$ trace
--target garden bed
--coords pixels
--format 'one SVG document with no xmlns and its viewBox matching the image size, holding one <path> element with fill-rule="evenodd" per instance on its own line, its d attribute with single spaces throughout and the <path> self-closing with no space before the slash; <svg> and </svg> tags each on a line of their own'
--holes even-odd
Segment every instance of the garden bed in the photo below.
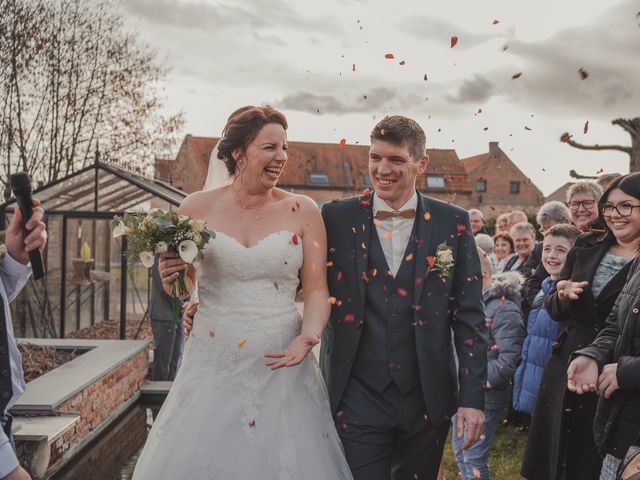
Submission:
<svg viewBox="0 0 640 480">
<path fill-rule="evenodd" d="M 22 357 L 22 364 L 24 373 L 25 381 L 29 382 L 38 377 L 43 375 L 56 368 L 76 358 L 86 352 L 86 350 L 74 349 L 70 350 L 66 349 L 58 349 L 52 346 L 35 345 L 30 343 L 20 343 L 18 347 Z"/>
</svg>

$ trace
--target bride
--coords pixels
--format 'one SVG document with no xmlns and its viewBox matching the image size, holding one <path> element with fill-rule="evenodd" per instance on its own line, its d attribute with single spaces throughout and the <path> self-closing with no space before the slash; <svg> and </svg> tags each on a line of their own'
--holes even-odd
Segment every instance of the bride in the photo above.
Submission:
<svg viewBox="0 0 640 480">
<path fill-rule="evenodd" d="M 182 366 L 158 416 L 137 463 L 133 479 L 247 480 L 252 479 L 299 480 L 352 479 L 330 412 L 326 389 L 311 350 L 317 343 L 328 319 L 330 307 L 326 278 L 326 235 L 320 213 L 313 200 L 275 187 L 287 159 L 286 118 L 274 108 L 246 106 L 231 114 L 218 145 L 218 158 L 223 160 L 233 181 L 228 186 L 189 195 L 179 208 L 179 213 L 203 220 L 217 234 L 196 271 L 176 257 L 166 255 L 159 267 L 166 291 L 182 269 L 193 282 L 197 278 L 200 306 L 185 350 Z M 301 318 L 293 299 L 300 279 L 304 290 L 304 314 Z"/>
</svg>

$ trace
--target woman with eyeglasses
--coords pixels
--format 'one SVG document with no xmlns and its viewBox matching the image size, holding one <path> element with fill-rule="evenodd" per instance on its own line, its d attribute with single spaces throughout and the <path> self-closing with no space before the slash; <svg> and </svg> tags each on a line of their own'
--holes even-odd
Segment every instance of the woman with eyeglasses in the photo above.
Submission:
<svg viewBox="0 0 640 480">
<path fill-rule="evenodd" d="M 564 328 L 554 345 L 554 351 L 545 365 L 540 388 L 529 432 L 529 436 L 521 473 L 525 478 L 545 480 L 598 479 L 602 461 L 594 442 L 592 429 L 598 398 L 595 393 L 576 394 L 567 390 L 567 365 L 572 354 L 577 350 L 588 347 L 602 328 L 626 280 L 631 260 L 636 257 L 640 244 L 640 174 L 636 173 L 617 178 L 607 189 L 598 202 L 599 221 L 604 225 L 604 232 L 594 230 L 580 236 L 569 254 L 554 292 L 547 297 L 546 308 L 554 320 L 564 323 Z M 574 194 L 571 201 L 584 202 L 585 198 Z M 575 209 L 570 204 L 571 210 L 583 210 L 589 205 L 580 205 Z"/>
<path fill-rule="evenodd" d="M 586 232 L 594 227 L 599 228 L 598 202 L 602 195 L 602 188 L 596 182 L 590 181 L 580 181 L 573 184 L 567 192 L 567 205 L 569 208 L 573 222 L 581 231 Z"/>
</svg>

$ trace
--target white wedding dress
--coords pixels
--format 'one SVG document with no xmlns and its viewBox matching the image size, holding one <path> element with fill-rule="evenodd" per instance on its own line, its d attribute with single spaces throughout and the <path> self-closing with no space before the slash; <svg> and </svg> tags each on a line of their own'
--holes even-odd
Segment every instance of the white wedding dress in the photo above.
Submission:
<svg viewBox="0 0 640 480">
<path fill-rule="evenodd" d="M 136 465 L 133 480 L 329 480 L 352 479 L 331 415 L 326 388 L 312 353 L 300 365 L 273 371 L 265 365 L 264 354 L 283 350 L 301 330 L 301 317 L 294 302 L 302 258 L 302 240 L 287 231 L 278 231 L 267 236 L 249 249 L 221 231 L 211 242 L 198 272 L 199 309 L 194 321 L 194 328 L 186 344 L 181 368 L 158 416 Z"/>
</svg>

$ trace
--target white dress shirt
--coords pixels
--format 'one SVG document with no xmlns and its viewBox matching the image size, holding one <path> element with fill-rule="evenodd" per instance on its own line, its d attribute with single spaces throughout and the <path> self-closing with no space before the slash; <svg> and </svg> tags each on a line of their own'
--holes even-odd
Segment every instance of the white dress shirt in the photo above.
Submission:
<svg viewBox="0 0 640 480">
<path fill-rule="evenodd" d="M 7 253 L 0 261 L 0 291 L 4 304 L 4 311 L 7 328 L 7 332 L 0 332 L 8 337 L 8 348 L 10 360 L 13 395 L 8 404 L 7 411 L 11 408 L 25 391 L 26 386 L 23 374 L 21 356 L 16 344 L 14 337 L 9 304 L 17 295 L 26 283 L 31 273 L 30 265 L 23 265 L 15 260 Z M 9 440 L 0 427 L 0 478 L 6 476 L 18 467 L 18 461 Z M 0 416 L 5 414 L 0 412 Z"/>
<path fill-rule="evenodd" d="M 376 229 L 385 258 L 392 274 L 395 277 L 403 260 L 407 245 L 412 232 L 415 219 L 411 218 L 394 217 L 383 221 L 375 220 Z M 397 211 L 373 193 L 373 210 L 374 218 L 378 211 Z M 398 211 L 409 209 L 417 209 L 418 201 L 417 193 L 414 191 L 413 195 Z"/>
</svg>

